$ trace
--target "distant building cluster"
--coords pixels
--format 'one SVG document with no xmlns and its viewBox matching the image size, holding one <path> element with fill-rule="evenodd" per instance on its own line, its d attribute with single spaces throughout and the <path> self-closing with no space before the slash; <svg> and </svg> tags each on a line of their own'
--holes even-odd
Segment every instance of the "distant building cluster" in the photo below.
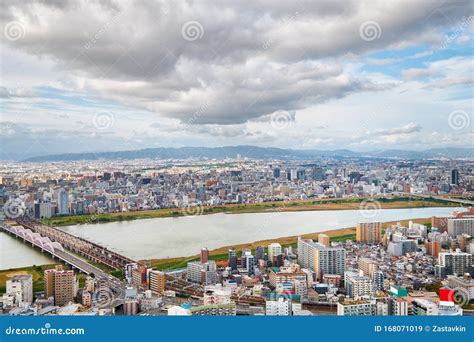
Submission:
<svg viewBox="0 0 474 342">
<path fill-rule="evenodd" d="M 178 162 L 139 160 L 132 163 L 127 161 L 103 161 L 42 164 L 40 169 L 34 164 L 21 164 L 0 168 L 0 207 L 15 201 L 21 203 L 20 214 L 25 214 L 38 219 L 71 215 L 85 215 L 165 208 L 184 208 L 196 206 L 212 206 L 236 203 L 260 203 L 274 201 L 290 201 L 317 198 L 352 198 L 372 196 L 386 196 L 400 194 L 461 194 L 474 191 L 474 176 L 465 164 L 453 165 L 441 161 L 421 162 L 384 161 L 372 160 L 363 163 L 359 160 L 328 160 L 319 162 L 264 161 L 243 159 L 215 160 L 206 160 L 204 168 L 200 165 L 203 161 L 195 160 Z"/>
</svg>

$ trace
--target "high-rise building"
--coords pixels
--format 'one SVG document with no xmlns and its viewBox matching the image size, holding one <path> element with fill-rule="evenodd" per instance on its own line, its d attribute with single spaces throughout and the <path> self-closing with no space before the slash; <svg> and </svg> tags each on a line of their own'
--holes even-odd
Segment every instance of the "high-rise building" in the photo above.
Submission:
<svg viewBox="0 0 474 342">
<path fill-rule="evenodd" d="M 274 168 L 273 170 L 273 174 L 274 178 L 279 178 L 281 174 L 281 172 L 280 168 Z"/>
<path fill-rule="evenodd" d="M 54 269 L 45 270 L 44 275 L 45 291 L 46 297 L 53 296 L 55 305 L 62 306 L 70 302 L 72 302 L 75 296 L 76 288 L 76 277 L 73 270 L 63 270 L 62 266 L 59 265 Z"/>
<path fill-rule="evenodd" d="M 188 262 L 187 267 L 187 279 L 192 282 L 196 283 L 200 283 L 202 282 L 201 273 L 203 266 L 201 262 L 195 261 L 191 261 L 193 262 Z"/>
<path fill-rule="evenodd" d="M 474 217 L 469 217 L 471 218 L 458 218 L 448 219 L 447 228 L 448 233 L 453 236 L 458 236 L 463 234 L 467 234 L 471 236 L 474 236 Z"/>
<path fill-rule="evenodd" d="M 372 277 L 375 291 L 384 291 L 385 289 L 385 276 L 384 272 L 380 270 L 376 270 L 373 274 L 373 277 Z"/>
<path fill-rule="evenodd" d="M 250 254 L 245 256 L 245 262 L 246 260 L 245 268 L 247 271 L 249 275 L 254 275 L 255 271 L 254 273 L 255 260 L 253 255 Z"/>
<path fill-rule="evenodd" d="M 356 238 L 357 242 L 369 244 L 377 244 L 381 242 L 381 236 L 382 226 L 381 222 L 371 222 L 369 223 L 358 223 L 356 229 Z"/>
<path fill-rule="evenodd" d="M 364 257 L 360 257 L 358 260 L 358 269 L 363 272 L 363 275 L 367 276 L 372 279 L 374 278 L 374 273 L 378 268 L 378 262 L 372 259 Z"/>
<path fill-rule="evenodd" d="M 430 241 L 426 240 L 425 242 L 425 246 L 426 252 L 427 254 L 432 256 L 437 257 L 439 256 L 440 248 L 441 248 L 440 243 L 439 241 Z"/>
<path fill-rule="evenodd" d="M 318 242 L 326 247 L 329 247 L 330 245 L 330 237 L 328 235 L 321 233 L 319 234 L 318 235 Z"/>
<path fill-rule="evenodd" d="M 206 248 L 202 248 L 201 251 L 200 257 L 201 263 L 207 263 L 209 259 L 209 250 Z"/>
<path fill-rule="evenodd" d="M 273 261 L 274 257 L 278 255 L 282 254 L 282 248 L 280 244 L 278 243 L 273 243 L 268 246 L 268 256 L 269 260 Z"/>
<path fill-rule="evenodd" d="M 159 271 L 155 270 L 151 270 L 153 271 L 150 271 L 149 276 L 150 290 L 155 293 L 159 294 L 163 294 L 165 290 L 166 282 L 166 276 L 164 272 Z"/>
<path fill-rule="evenodd" d="M 469 253 L 462 252 L 458 249 L 454 252 L 447 252 L 439 253 L 438 260 L 438 265 L 435 266 L 435 272 L 437 276 L 442 277 L 449 275 L 456 275 L 461 276 L 467 273 L 472 274 L 472 255 Z"/>
<path fill-rule="evenodd" d="M 197 261 L 188 262 L 187 267 L 187 278 L 189 281 L 205 285 L 211 285 L 216 283 L 218 279 L 217 268 L 215 261 L 210 260 L 206 263 L 202 263 Z"/>
<path fill-rule="evenodd" d="M 256 260 L 264 260 L 265 258 L 265 250 L 263 246 L 258 246 L 256 249 L 256 254 L 255 256 Z"/>
<path fill-rule="evenodd" d="M 68 192 L 63 188 L 61 188 L 57 190 L 56 194 L 58 206 L 58 214 L 61 215 L 69 215 L 69 203 Z"/>
<path fill-rule="evenodd" d="M 459 183 L 459 171 L 457 169 L 453 169 L 451 172 L 451 176 L 450 183 L 452 185 L 458 185 Z"/>
<path fill-rule="evenodd" d="M 33 283 L 31 275 L 16 275 L 6 281 L 6 294 L 14 296 L 16 304 L 23 303 L 27 303 L 31 304 L 33 301 Z"/>
<path fill-rule="evenodd" d="M 228 254 L 228 258 L 229 266 L 231 269 L 232 270 L 237 270 L 237 264 L 238 260 L 237 259 L 237 255 L 235 249 L 229 249 Z"/>
<path fill-rule="evenodd" d="M 345 259 L 346 253 L 345 249 L 337 247 L 332 247 L 328 248 L 321 244 L 313 242 L 311 239 L 301 239 L 299 236 L 298 241 L 298 262 L 301 267 L 310 269 L 316 273 L 316 277 L 321 280 L 324 274 L 337 274 L 343 276 L 345 268 Z"/>
</svg>

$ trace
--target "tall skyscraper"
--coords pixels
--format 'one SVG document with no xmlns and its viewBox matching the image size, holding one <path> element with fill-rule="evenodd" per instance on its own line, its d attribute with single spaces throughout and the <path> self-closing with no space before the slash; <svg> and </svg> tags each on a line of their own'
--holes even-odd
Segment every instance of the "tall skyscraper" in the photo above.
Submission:
<svg viewBox="0 0 474 342">
<path fill-rule="evenodd" d="M 372 222 L 368 223 L 358 223 L 356 229 L 356 238 L 357 242 L 369 244 L 375 244 L 380 243 L 381 239 L 381 234 L 382 226 L 380 222 Z"/>
<path fill-rule="evenodd" d="M 61 189 L 58 189 L 56 194 L 57 198 L 58 208 L 58 214 L 61 215 L 69 215 L 69 200 L 67 191 L 63 188 L 59 188 Z"/>
<path fill-rule="evenodd" d="M 449 184 L 454 185 L 458 185 L 459 183 L 459 171 L 457 169 L 453 169 L 451 172 L 451 180 L 450 178 L 451 183 Z"/>
</svg>

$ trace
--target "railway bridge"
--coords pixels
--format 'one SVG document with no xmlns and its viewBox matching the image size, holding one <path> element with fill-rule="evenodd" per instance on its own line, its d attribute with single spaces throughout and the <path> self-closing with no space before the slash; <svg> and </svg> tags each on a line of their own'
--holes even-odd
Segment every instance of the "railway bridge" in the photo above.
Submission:
<svg viewBox="0 0 474 342">
<path fill-rule="evenodd" d="M 55 242 L 60 244 L 63 248 L 87 259 L 92 262 L 104 265 L 111 268 L 119 270 L 124 270 L 126 265 L 131 263 L 135 263 L 137 262 L 129 258 L 90 241 L 73 235 L 56 228 L 46 225 L 34 220 L 22 218 L 17 220 L 17 223 L 34 233 L 38 234 L 49 239 L 53 243 Z"/>
</svg>

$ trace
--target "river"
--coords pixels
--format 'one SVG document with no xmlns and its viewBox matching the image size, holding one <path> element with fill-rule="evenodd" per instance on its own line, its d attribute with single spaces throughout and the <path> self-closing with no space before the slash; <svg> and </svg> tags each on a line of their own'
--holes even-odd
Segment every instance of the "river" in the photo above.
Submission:
<svg viewBox="0 0 474 342">
<path fill-rule="evenodd" d="M 376 212 L 376 216 L 364 217 L 360 210 L 309 211 L 229 214 L 222 213 L 209 215 L 148 219 L 120 222 L 66 226 L 60 229 L 103 245 L 133 259 L 163 258 L 185 256 L 197 254 L 203 246 L 212 249 L 228 245 L 239 244 L 261 240 L 330 230 L 355 226 L 358 222 L 379 221 L 384 222 L 436 216 L 449 216 L 456 210 L 462 208 L 443 207 L 439 208 L 383 209 Z M 0 269 L 46 264 L 52 262 L 47 256 L 4 233 L 0 233 Z"/>
<path fill-rule="evenodd" d="M 223 213 L 209 215 L 148 219 L 120 222 L 66 226 L 60 229 L 108 247 L 133 259 L 161 258 L 193 255 L 198 253 L 202 247 L 213 249 L 228 245 L 245 243 L 259 240 L 304 234 L 355 226 L 358 222 L 379 221 L 385 222 L 416 218 L 427 218 L 433 216 L 450 216 L 454 210 L 459 210 L 459 208 L 442 208 L 384 209 L 379 211 L 376 217 L 365 218 L 360 210 L 319 211 L 227 214 Z"/>
<path fill-rule="evenodd" d="M 8 233 L 0 232 L 0 270 L 15 268 L 26 267 L 34 265 L 41 265 L 54 263 L 47 253 L 43 254 L 37 249 L 31 247 L 31 244 L 25 243 L 21 240 L 7 234 Z"/>
</svg>

